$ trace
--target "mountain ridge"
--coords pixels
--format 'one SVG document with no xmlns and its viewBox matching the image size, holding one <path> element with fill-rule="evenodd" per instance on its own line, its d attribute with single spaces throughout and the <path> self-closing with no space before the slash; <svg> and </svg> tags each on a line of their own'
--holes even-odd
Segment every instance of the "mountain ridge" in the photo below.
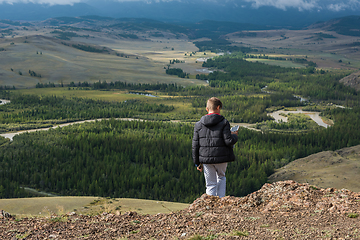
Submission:
<svg viewBox="0 0 360 240">
<path fill-rule="evenodd" d="M 174 33 L 186 34 L 192 38 L 210 37 L 211 38 L 242 31 L 278 30 L 283 29 L 277 26 L 261 25 L 252 23 L 229 21 L 224 21 L 207 19 L 192 23 L 186 22 L 167 22 L 156 19 L 143 17 L 139 18 L 129 17 L 123 17 L 119 18 L 107 17 L 96 15 L 84 15 L 82 16 L 61 16 L 49 18 L 39 21 L 18 21 L 14 20 L 0 19 L 0 27 L 2 28 L 38 26 L 45 26 L 56 27 L 63 26 L 97 28 L 120 28 L 127 27 L 123 30 L 138 30 L 139 26 L 141 30 L 146 31 L 149 29 L 156 29 L 162 31 L 166 31 L 170 30 Z M 331 19 L 327 21 L 315 22 L 303 29 L 318 29 L 324 31 L 333 31 L 339 34 L 349 36 L 360 36 L 360 16 L 356 15 L 351 15 L 343 17 Z"/>
<path fill-rule="evenodd" d="M 1 4 L 0 15 L 3 19 L 16 20 L 38 21 L 53 17 L 66 16 L 70 17 L 88 15 L 97 15 L 116 18 L 125 17 L 139 18 L 140 17 L 151 18 L 168 22 L 197 22 L 208 19 L 210 20 L 242 22 L 260 25 L 264 24 L 279 27 L 295 28 L 299 29 L 318 21 L 326 21 L 330 19 L 354 14 L 357 12 L 352 10 L 336 12 L 328 10 L 324 10 L 315 14 L 313 10 L 301 11 L 294 8 L 290 8 L 285 11 L 274 7 L 264 7 L 254 8 L 250 6 L 240 6 L 232 4 L 220 4 L 217 2 L 179 2 L 175 1 L 146 3 L 141 1 L 129 1 L 121 2 L 107 1 L 105 2 L 92 1 L 85 3 L 75 3 L 72 5 L 56 5 L 25 3 Z"/>
</svg>

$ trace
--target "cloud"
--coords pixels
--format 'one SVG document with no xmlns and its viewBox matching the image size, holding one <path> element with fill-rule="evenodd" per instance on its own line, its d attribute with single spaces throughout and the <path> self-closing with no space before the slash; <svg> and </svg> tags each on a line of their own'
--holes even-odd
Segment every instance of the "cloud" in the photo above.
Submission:
<svg viewBox="0 0 360 240">
<path fill-rule="evenodd" d="M 301 11 L 306 10 L 316 10 L 327 9 L 333 11 L 341 11 L 349 9 L 360 9 L 360 0 L 303 0 L 243 0 L 246 2 L 251 3 L 252 7 L 258 8 L 264 6 L 271 6 L 275 7 L 279 9 L 286 10 L 290 8 L 296 8 Z"/>
<path fill-rule="evenodd" d="M 233 3 L 244 8 L 250 4 L 252 7 L 257 8 L 265 6 L 272 6 L 286 11 L 287 9 L 292 8 L 298 9 L 299 11 L 312 10 L 317 11 L 327 9 L 336 12 L 352 9 L 353 10 L 360 9 L 360 0 L 0 0 L 0 4 L 5 3 L 11 4 L 18 3 L 33 3 L 37 4 L 60 5 L 73 5 L 74 3 L 94 1 L 102 2 L 103 1 L 128 2 L 133 2 L 140 1 L 149 3 L 156 3 L 176 1 L 181 2 L 191 2 L 198 1 L 206 3 L 206 2 L 219 3 L 224 4 L 224 5 Z"/>
<path fill-rule="evenodd" d="M 360 1 L 358 0 L 348 0 L 350 1 L 334 3 L 327 5 L 327 8 L 330 10 L 338 12 L 341 11 L 349 9 L 354 10 L 355 10 L 360 8 Z"/>
<path fill-rule="evenodd" d="M 5 3 L 9 4 L 20 3 L 29 3 L 40 4 L 57 5 L 73 5 L 74 3 L 85 2 L 82 0 L 0 0 L 0 4 Z"/>
<path fill-rule="evenodd" d="M 264 6 L 272 6 L 283 10 L 287 10 L 289 8 L 297 8 L 302 11 L 303 10 L 310 10 L 316 8 L 319 6 L 317 2 L 319 2 L 316 0 L 244 0 L 247 2 L 252 3 L 252 7 L 258 8 Z"/>
<path fill-rule="evenodd" d="M 341 4 L 331 4 L 327 6 L 328 9 L 334 11 L 339 12 L 337 11 L 341 11 L 346 9 L 346 5 L 343 3 L 339 3 Z"/>
</svg>

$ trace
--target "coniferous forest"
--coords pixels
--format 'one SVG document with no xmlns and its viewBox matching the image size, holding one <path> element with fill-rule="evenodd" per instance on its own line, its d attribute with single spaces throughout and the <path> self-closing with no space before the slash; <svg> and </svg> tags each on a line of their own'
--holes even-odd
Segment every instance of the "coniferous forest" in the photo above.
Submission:
<svg viewBox="0 0 360 240">
<path fill-rule="evenodd" d="M 30 126 L 41 127 L 57 123 L 89 119 L 109 118 L 91 123 L 79 124 L 40 132 L 20 134 L 11 142 L 0 138 L 0 197 L 5 198 L 30 196 L 22 187 L 29 187 L 61 195 L 81 195 L 141 198 L 185 202 L 191 202 L 205 191 L 204 178 L 193 165 L 191 157 L 191 143 L 193 131 L 193 122 L 199 119 L 204 113 L 205 102 L 209 97 L 216 96 L 223 100 L 224 108 L 222 114 L 232 122 L 255 123 L 272 119 L 267 114 L 269 108 L 305 106 L 310 103 L 301 102 L 293 95 L 300 95 L 311 100 L 311 104 L 328 103 L 341 104 L 347 108 L 324 107 L 322 114 L 336 123 L 332 127 L 297 133 L 282 133 L 262 132 L 241 128 L 239 132 L 239 141 L 235 147 L 236 161 L 231 164 L 227 172 L 227 195 L 243 196 L 260 188 L 274 170 L 296 159 L 321 151 L 337 149 L 360 144 L 360 113 L 358 92 L 338 82 L 347 73 L 318 71 L 313 66 L 301 69 L 284 68 L 257 63 L 250 63 L 241 59 L 242 53 L 210 59 L 204 66 L 220 71 L 196 77 L 209 81 L 209 87 L 181 87 L 174 85 L 137 85 L 118 82 L 114 83 L 79 83 L 72 86 L 85 89 L 123 89 L 144 91 L 153 90 L 177 97 L 177 101 L 183 101 L 191 104 L 191 108 L 179 114 L 173 105 L 160 103 L 145 103 L 138 100 L 134 100 L 118 103 L 81 98 L 69 98 L 54 96 L 20 95 L 15 91 L 1 90 L 1 98 L 10 99 L 11 103 L 0 106 L 0 125 L 3 132 L 24 129 Z M 139 118 L 134 121 L 123 121 L 115 118 L 133 118 Z M 266 93 L 261 90 L 266 86 L 271 93 Z M 181 120 L 180 123 L 172 123 L 167 120 Z"/>
</svg>

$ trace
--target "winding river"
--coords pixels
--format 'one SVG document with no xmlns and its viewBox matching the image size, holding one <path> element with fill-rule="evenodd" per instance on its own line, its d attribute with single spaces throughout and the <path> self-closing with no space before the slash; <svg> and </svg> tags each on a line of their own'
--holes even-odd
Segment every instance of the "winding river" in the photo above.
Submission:
<svg viewBox="0 0 360 240">
<path fill-rule="evenodd" d="M 25 130 L 14 132 L 4 133 L 0 134 L 2 137 L 10 139 L 10 141 L 13 141 L 14 136 L 25 133 L 27 133 L 39 131 L 46 131 L 50 129 L 55 129 L 55 128 L 68 126 L 76 124 L 80 124 L 88 122 L 92 122 L 105 120 L 109 120 L 109 118 L 106 118 L 102 119 L 97 119 L 87 120 L 72 122 L 56 125 L 52 127 L 44 128 L 33 129 Z M 242 127 L 254 130 L 258 130 L 256 129 L 250 128 L 255 124 L 241 123 L 236 123 L 230 125 L 238 125 Z M 127 121 L 146 121 L 148 120 L 129 118 L 116 118 L 116 120 Z M 178 120 L 170 120 L 170 122 L 177 123 L 181 122 Z"/>
<path fill-rule="evenodd" d="M 110 120 L 108 119 L 93 119 L 91 120 L 87 120 L 72 122 L 56 125 L 52 127 L 44 128 L 32 129 L 19 131 L 15 132 L 5 133 L 0 134 L 2 137 L 10 139 L 10 141 L 12 141 L 14 136 L 25 133 L 27 133 L 39 131 L 46 131 L 50 129 L 54 129 L 56 128 L 68 126 L 76 124 L 80 124 L 88 122 L 92 122 L 106 120 Z M 131 121 L 135 121 L 133 120 L 141 121 L 145 121 L 140 119 L 126 118 L 120 118 L 116 120 Z"/>
<path fill-rule="evenodd" d="M 5 104 L 10 103 L 10 100 L 8 100 L 0 99 L 0 105 L 4 105 Z"/>
<path fill-rule="evenodd" d="M 305 114 L 307 115 L 320 126 L 327 128 L 327 127 L 332 126 L 324 122 L 320 116 L 320 112 L 317 112 L 303 111 L 300 109 L 295 110 L 297 111 L 287 111 L 281 110 L 270 113 L 268 115 L 274 118 L 277 123 L 282 122 L 287 122 L 288 120 L 286 116 L 281 116 L 285 114 L 286 115 L 290 113 L 295 114 Z M 306 102 L 309 100 L 300 96 L 294 95 L 293 96 L 295 97 L 299 99 L 300 99 L 301 102 Z M 266 86 L 262 88 L 261 91 L 265 93 L 272 94 L 272 92 L 266 91 L 266 90 L 268 86 Z M 338 106 L 341 107 L 343 106 Z"/>
<path fill-rule="evenodd" d="M 276 122 L 286 122 L 288 121 L 287 117 L 283 116 L 281 116 L 285 114 L 286 115 L 290 113 L 295 114 L 305 114 L 307 115 L 320 126 L 327 128 L 328 127 L 332 125 L 330 125 L 325 123 L 320 116 L 319 117 L 320 112 L 315 112 L 303 111 L 300 109 L 299 109 L 295 111 L 287 111 L 281 110 L 271 113 L 267 114 L 270 116 L 274 118 Z M 281 115 L 279 114 L 283 114 Z"/>
</svg>

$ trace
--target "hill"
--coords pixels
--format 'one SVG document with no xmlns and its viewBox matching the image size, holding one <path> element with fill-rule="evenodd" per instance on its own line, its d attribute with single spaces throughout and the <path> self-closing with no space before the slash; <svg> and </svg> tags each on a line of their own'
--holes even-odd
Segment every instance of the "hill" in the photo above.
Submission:
<svg viewBox="0 0 360 240">
<path fill-rule="evenodd" d="M 349 86 L 356 89 L 358 91 L 360 91 L 360 72 L 356 72 L 340 80 L 340 82 L 347 86 Z"/>
<path fill-rule="evenodd" d="M 137 83 L 172 83 L 179 82 L 178 78 L 167 75 L 164 69 L 169 60 L 185 56 L 182 51 L 194 51 L 196 47 L 187 41 L 179 40 L 154 42 L 141 39 L 134 41 L 129 34 L 121 36 L 115 34 L 111 36 L 91 30 L 67 31 L 55 30 L 51 28 L 44 29 L 40 34 L 35 27 L 27 30 L 22 29 L 10 31 L 9 34 L 16 34 L 16 38 L 0 38 L 1 65 L 0 70 L 0 85 L 13 86 L 17 88 L 35 87 L 38 83 L 66 84 L 74 81 L 78 82 L 119 81 Z M 181 79 L 182 84 L 204 84 L 204 82 L 193 79 Z"/>
<path fill-rule="evenodd" d="M 57 27 L 63 30 L 75 31 L 92 29 L 95 31 L 99 31 L 103 28 L 119 31 L 120 30 L 130 32 L 137 34 L 137 37 L 141 39 L 147 32 L 155 31 L 156 35 L 151 35 L 159 37 L 164 32 L 168 32 L 176 35 L 177 38 L 186 36 L 191 39 L 207 37 L 216 39 L 220 36 L 237 31 L 254 30 L 260 30 L 277 29 L 277 27 L 272 27 L 256 24 L 232 22 L 228 21 L 223 21 L 205 20 L 194 23 L 185 22 L 177 23 L 162 21 L 146 18 L 112 18 L 93 15 L 88 16 L 72 17 L 59 17 L 51 18 L 40 22 L 36 25 L 50 27 Z M 25 23 L 9 21 L 3 21 L 3 24 L 13 25 L 20 25 Z"/>
<path fill-rule="evenodd" d="M 131 211 L 120 215 L 105 213 L 95 216 L 79 215 L 71 213 L 43 218 L 31 218 L 15 219 L 2 211 L 0 237 L 4 239 L 16 238 L 21 239 L 73 239 L 77 238 L 96 239 L 201 239 L 350 239 L 358 238 L 359 234 L 360 223 L 357 218 L 360 210 L 359 206 L 360 194 L 344 189 L 340 190 L 332 188 L 323 189 L 307 184 L 301 184 L 291 181 L 286 181 L 270 184 L 265 184 L 260 190 L 242 198 L 228 196 L 221 199 L 214 197 L 205 194 L 196 200 L 187 209 L 167 214 L 141 215 Z"/>
<path fill-rule="evenodd" d="M 269 182 L 274 182 L 284 180 L 292 180 L 300 182 L 307 182 L 311 184 L 326 188 L 332 187 L 339 188 L 346 188 L 358 192 L 360 191 L 358 170 L 360 166 L 360 145 L 355 146 L 334 151 L 327 151 L 318 153 L 296 160 L 281 168 L 276 170 L 274 174 L 269 177 Z"/>
<path fill-rule="evenodd" d="M 336 32 L 339 34 L 351 36 L 360 36 L 360 16 L 356 16 L 352 15 L 354 16 L 348 16 L 339 18 L 335 18 L 325 22 L 319 22 L 308 27 L 311 28 L 318 28 L 320 27 L 327 30 Z"/>
<path fill-rule="evenodd" d="M 336 33 L 326 25 L 317 25 L 312 28 L 303 30 L 289 30 L 254 24 L 205 20 L 195 23 L 170 23 L 143 18 L 116 18 L 88 15 L 80 17 L 57 17 L 38 22 L 27 22 L 4 20 L 0 20 L 0 53 L 0 74 L 1 78 L 0 85 L 19 88 L 33 87 L 37 84 L 45 84 L 50 83 L 58 85 L 76 82 L 118 81 L 136 83 L 177 83 L 183 85 L 206 85 L 206 83 L 195 78 L 202 70 L 206 70 L 199 59 L 216 57 L 218 52 L 246 52 L 256 56 L 260 54 L 265 55 L 270 59 L 249 59 L 255 61 L 287 67 L 301 68 L 306 65 L 295 61 L 296 59 L 308 62 L 314 62 L 319 69 L 329 70 L 340 69 L 358 70 L 360 66 L 360 61 L 357 47 L 359 44 L 357 36 L 347 36 Z M 166 74 L 165 70 L 173 60 L 177 60 L 173 67 L 177 67 L 190 74 L 190 79 L 186 78 L 181 79 Z"/>
</svg>

